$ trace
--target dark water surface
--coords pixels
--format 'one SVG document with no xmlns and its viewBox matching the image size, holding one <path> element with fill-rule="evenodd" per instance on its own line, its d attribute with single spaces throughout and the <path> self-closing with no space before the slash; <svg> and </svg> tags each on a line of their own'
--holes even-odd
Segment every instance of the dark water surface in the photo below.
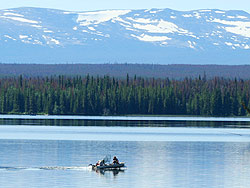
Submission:
<svg viewBox="0 0 250 188">
<path fill-rule="evenodd" d="M 250 118 L 242 117 L 233 118 L 219 117 L 177 117 L 155 116 L 60 116 L 52 115 L 48 116 L 38 115 L 0 115 L 0 125 L 34 125 L 57 126 L 104 126 L 108 127 L 113 126 L 134 127 L 132 126 L 141 127 L 206 127 L 235 128 L 250 128 Z"/>
<path fill-rule="evenodd" d="M 224 187 L 237 188 L 242 188 L 249 187 L 250 183 L 250 129 L 235 128 L 196 128 L 200 126 L 190 128 L 176 127 L 172 121 L 172 126 L 166 127 L 133 127 L 79 126 L 75 127 L 69 126 L 45 126 L 45 120 L 39 121 L 32 120 L 36 126 L 27 126 L 23 120 L 20 125 L 3 120 L 1 121 L 6 123 L 0 126 L 0 187 L 11 188 L 17 187 L 20 188 L 35 187 L 40 188 L 44 187 L 61 188 L 71 187 L 82 188 L 102 187 L 113 188 L 142 187 L 155 188 L 167 187 L 180 188 L 199 188 L 203 187 L 212 188 Z M 93 171 L 87 167 L 89 163 L 94 163 L 107 154 L 116 155 L 122 161 L 126 162 L 127 168 L 120 171 L 107 171 L 105 172 Z M 70 120 L 60 120 L 65 125 Z M 224 124 L 231 123 L 230 127 L 233 125 L 233 120 Z"/>
</svg>

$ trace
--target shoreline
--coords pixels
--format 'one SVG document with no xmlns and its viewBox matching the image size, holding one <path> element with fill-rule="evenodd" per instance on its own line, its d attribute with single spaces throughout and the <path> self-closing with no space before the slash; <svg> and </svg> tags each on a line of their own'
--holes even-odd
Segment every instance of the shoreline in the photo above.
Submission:
<svg viewBox="0 0 250 188">
<path fill-rule="evenodd" d="M 209 121 L 207 122 L 213 121 L 218 122 L 222 121 L 229 122 L 250 122 L 250 117 L 242 116 L 244 117 L 213 117 L 193 116 L 151 116 L 135 115 L 115 116 L 83 116 L 75 115 L 77 116 L 71 115 L 18 115 L 0 114 L 0 119 L 34 119 L 63 120 L 97 120 L 118 121 Z"/>
</svg>

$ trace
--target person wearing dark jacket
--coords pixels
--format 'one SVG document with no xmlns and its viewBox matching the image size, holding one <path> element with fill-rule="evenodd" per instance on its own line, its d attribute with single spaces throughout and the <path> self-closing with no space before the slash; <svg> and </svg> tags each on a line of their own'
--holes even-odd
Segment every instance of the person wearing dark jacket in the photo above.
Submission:
<svg viewBox="0 0 250 188">
<path fill-rule="evenodd" d="M 113 159 L 113 164 L 119 164 L 119 161 L 115 155 Z"/>
</svg>

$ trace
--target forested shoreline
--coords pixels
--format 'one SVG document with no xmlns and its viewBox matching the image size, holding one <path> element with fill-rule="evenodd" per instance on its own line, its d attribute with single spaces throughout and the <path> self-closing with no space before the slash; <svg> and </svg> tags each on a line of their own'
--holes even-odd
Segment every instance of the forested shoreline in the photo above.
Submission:
<svg viewBox="0 0 250 188">
<path fill-rule="evenodd" d="M 126 115 L 130 114 L 151 115 L 192 115 L 215 116 L 243 116 L 247 114 L 241 103 L 243 102 L 250 107 L 249 98 L 250 100 L 250 80 L 232 79 L 227 79 L 216 77 L 208 80 L 205 75 L 194 79 L 190 78 L 186 78 L 182 80 L 145 78 L 133 76 L 124 79 L 107 76 L 95 77 L 89 75 L 82 77 L 80 76 L 68 77 L 62 76 L 42 77 L 23 77 L 23 76 L 7 78 L 0 78 L 0 113 L 5 114 L 46 114 L 69 115 Z"/>
</svg>

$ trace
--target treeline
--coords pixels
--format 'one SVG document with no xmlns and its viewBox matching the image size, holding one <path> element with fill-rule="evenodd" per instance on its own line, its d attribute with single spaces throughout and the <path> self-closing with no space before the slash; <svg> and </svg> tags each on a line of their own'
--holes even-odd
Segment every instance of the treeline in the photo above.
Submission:
<svg viewBox="0 0 250 188">
<path fill-rule="evenodd" d="M 199 65 L 171 64 L 167 65 L 151 64 L 0 64 L 0 78 L 5 77 L 10 77 L 18 75 L 24 75 L 28 77 L 46 77 L 63 75 L 66 76 L 70 76 L 85 75 L 89 74 L 95 76 L 103 76 L 108 75 L 113 76 L 117 78 L 126 78 L 127 73 L 130 75 L 135 75 L 146 78 L 167 78 L 167 77 L 171 79 L 182 80 L 186 77 L 196 78 L 200 75 L 206 74 L 207 78 L 213 78 L 219 76 L 225 78 L 250 79 L 250 65 Z"/>
<path fill-rule="evenodd" d="M 161 115 L 193 115 L 216 116 L 239 116 L 246 115 L 246 111 L 240 103 L 243 102 L 250 107 L 249 98 L 250 100 L 250 80 L 227 79 L 216 77 L 212 79 L 206 79 L 206 77 L 199 77 L 195 79 L 187 78 L 182 80 L 145 78 L 133 76 L 122 79 L 108 76 L 96 77 L 88 75 L 84 77 L 79 76 L 71 77 L 60 76 L 48 77 L 23 77 L 23 76 L 8 78 L 0 78 L 0 113 L 42 114 L 99 115 L 115 115 L 138 114 Z"/>
</svg>

